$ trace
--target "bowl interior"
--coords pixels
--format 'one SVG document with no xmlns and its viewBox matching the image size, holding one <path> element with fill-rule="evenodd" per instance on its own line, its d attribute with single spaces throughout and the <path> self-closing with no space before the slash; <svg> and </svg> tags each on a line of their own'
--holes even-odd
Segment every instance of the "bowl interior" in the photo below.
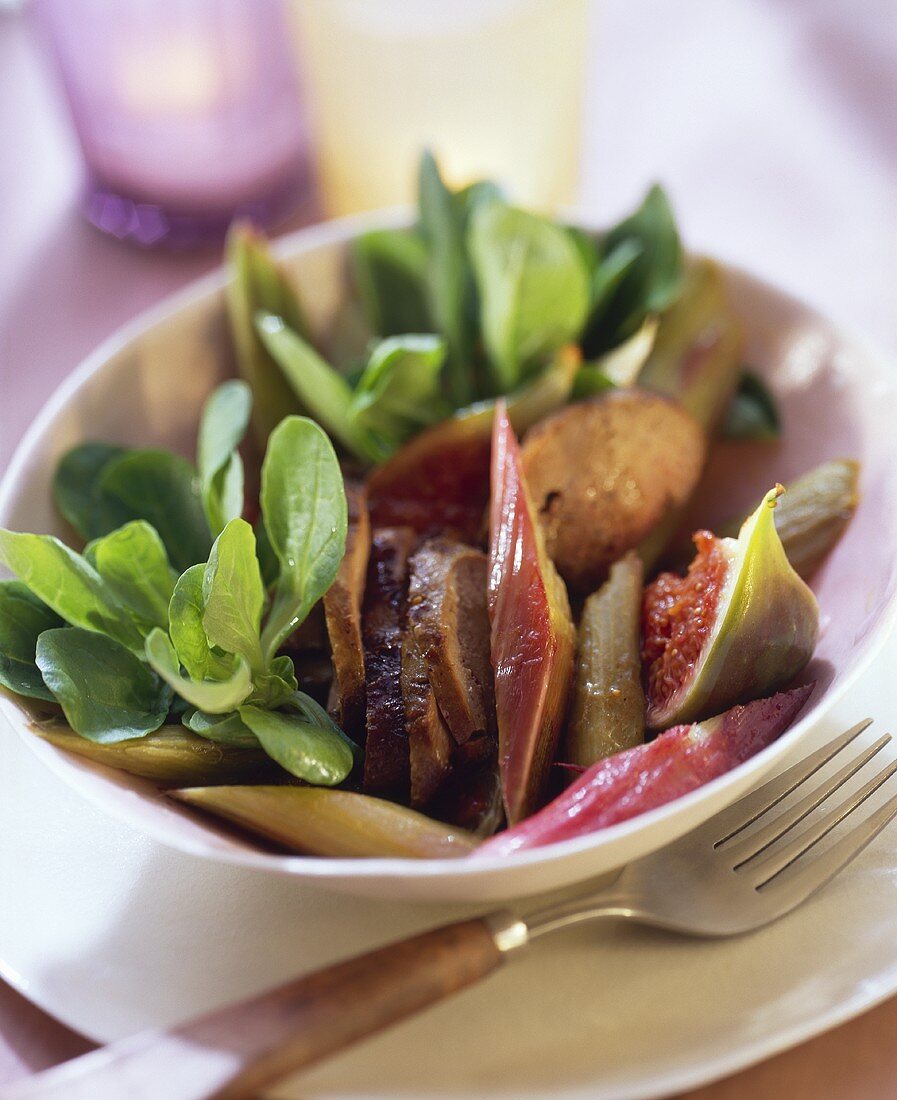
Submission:
<svg viewBox="0 0 897 1100">
<path fill-rule="evenodd" d="M 1 710 L 50 766 L 93 800 L 166 842 L 207 857 L 326 880 L 354 892 L 422 900 L 477 901 L 531 893 L 608 871 L 677 837 L 742 793 L 799 740 L 869 659 L 894 618 L 896 581 L 894 548 L 897 544 L 897 465 L 892 431 L 897 413 L 897 391 L 886 366 L 805 307 L 747 275 L 728 270 L 732 298 L 750 334 L 746 360 L 762 374 L 780 402 L 785 430 L 776 444 L 729 443 L 718 446 L 698 498 L 696 520 L 706 526 L 744 510 L 777 480 L 785 483 L 825 459 L 856 456 L 862 463 L 862 502 L 845 536 L 813 580 L 824 622 L 817 653 L 807 675 L 818 683 L 805 715 L 780 741 L 740 768 L 675 803 L 596 835 L 498 863 L 372 860 L 337 861 L 273 855 L 172 803 L 147 782 L 66 755 L 28 733 L 26 716 L 7 699 L 0 699 Z M 103 344 L 59 389 L 25 438 L 0 488 L 0 526 L 66 535 L 52 505 L 50 487 L 56 461 L 71 445 L 88 438 L 173 448 L 191 457 L 201 402 L 218 380 L 233 373 L 219 273 L 189 289 Z M 304 231 L 282 242 L 280 252 L 300 288 L 311 319 L 322 332 L 331 326 L 343 293 L 346 243 L 369 219 L 350 219 Z"/>
</svg>

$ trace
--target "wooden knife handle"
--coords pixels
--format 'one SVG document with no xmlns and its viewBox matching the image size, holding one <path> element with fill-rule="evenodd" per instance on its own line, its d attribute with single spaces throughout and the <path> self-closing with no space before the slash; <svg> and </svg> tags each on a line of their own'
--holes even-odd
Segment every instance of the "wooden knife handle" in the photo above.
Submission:
<svg viewBox="0 0 897 1100">
<path fill-rule="evenodd" d="M 61 1097 L 67 1100 L 164 1097 L 168 1100 L 236 1100 L 253 1096 L 268 1084 L 320 1060 L 468 986 L 496 969 L 504 957 L 488 920 L 473 919 L 441 927 L 336 964 L 251 999 L 227 1007 L 164 1032 L 146 1032 L 88 1054 L 0 1091 L 3 1100 Z"/>
<path fill-rule="evenodd" d="M 258 1035 L 251 1061 L 231 1084 L 216 1094 L 216 1100 L 237 1100 L 272 1082 L 320 1060 L 468 986 L 493 971 L 503 959 L 485 922 L 471 920 L 431 930 L 405 941 L 394 943 L 312 974 L 238 1010 L 215 1015 L 188 1032 L 202 1042 L 215 1037 L 218 1028 L 237 1031 L 249 1021 Z"/>
</svg>

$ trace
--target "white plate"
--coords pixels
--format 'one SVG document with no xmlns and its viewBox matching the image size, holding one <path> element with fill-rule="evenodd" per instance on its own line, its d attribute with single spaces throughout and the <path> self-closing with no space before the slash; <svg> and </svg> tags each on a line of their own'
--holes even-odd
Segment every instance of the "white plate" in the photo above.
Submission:
<svg viewBox="0 0 897 1100">
<path fill-rule="evenodd" d="M 482 985 L 270 1094 L 282 1100 L 301 1097 L 537 1097 L 607 1100 L 666 1095 L 733 1072 L 851 1017 L 897 991 L 897 827 L 891 826 L 846 874 L 810 903 L 778 924 L 736 941 L 693 941 L 611 924 L 583 929 L 539 944 L 528 956 Z M 320 886 L 180 854 L 94 808 L 52 773 L 9 730 L 4 742 L 4 768 L 0 782 L 0 971 L 39 1005 L 98 1040 L 110 1040 L 144 1026 L 175 1021 L 356 951 L 460 914 L 459 908 L 409 906 L 329 894 Z M 867 714 L 876 716 L 879 733 L 891 718 L 897 639 L 892 639 L 880 659 L 849 692 L 813 739 L 826 736 Z"/>
<path fill-rule="evenodd" d="M 74 757 L 32 737 L 20 712 L 0 697 L 0 708 L 46 763 L 90 800 L 181 850 L 213 860 L 303 878 L 361 895 L 433 903 L 486 902 L 561 887 L 617 868 L 675 839 L 743 793 L 808 735 L 820 717 L 872 658 L 897 615 L 897 577 L 892 548 L 897 542 L 897 474 L 893 428 L 897 413 L 897 386 L 887 364 L 794 299 L 732 267 L 725 272 L 733 303 L 749 332 L 745 358 L 767 377 L 781 406 L 787 429 L 775 447 L 718 446 L 700 494 L 705 524 L 737 513 L 777 480 L 787 481 L 819 462 L 844 454 L 862 461 L 862 500 L 852 524 L 813 580 L 825 622 L 809 674 L 817 678 L 817 691 L 804 713 L 781 739 L 741 766 L 677 800 L 593 834 L 506 858 L 488 856 L 475 860 L 330 859 L 274 855 L 161 796 L 154 785 Z M 224 276 L 220 272 L 186 289 L 106 341 L 65 381 L 30 428 L 0 486 L 0 524 L 19 530 L 64 532 L 52 504 L 50 485 L 56 460 L 70 446 L 87 437 L 192 450 L 202 400 L 228 365 L 229 343 L 221 295 Z M 380 214 L 322 224 L 282 240 L 278 247 L 302 290 L 309 315 L 323 331 L 330 326 L 343 290 L 347 242 L 362 228 L 397 221 L 397 215 Z"/>
</svg>

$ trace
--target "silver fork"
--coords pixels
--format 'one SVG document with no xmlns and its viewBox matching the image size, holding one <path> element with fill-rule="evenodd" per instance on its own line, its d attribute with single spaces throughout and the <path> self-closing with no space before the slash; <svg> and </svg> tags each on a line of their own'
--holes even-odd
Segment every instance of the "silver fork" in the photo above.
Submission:
<svg viewBox="0 0 897 1100">
<path fill-rule="evenodd" d="M 796 908 L 849 864 L 897 813 L 897 794 L 848 830 L 821 855 L 809 852 L 897 772 L 896 760 L 803 829 L 797 827 L 855 775 L 891 740 L 887 734 L 857 754 L 844 751 L 871 723 L 862 722 L 672 844 L 626 867 L 610 889 L 586 891 L 523 916 L 505 910 L 438 928 L 348 960 L 170 1030 L 144 1033 L 94 1052 L 0 1091 L 1 1100 L 63 1097 L 67 1100 L 117 1100 L 121 1096 L 175 1100 L 235 1100 L 256 1095 L 261 1088 L 290 1073 L 308 1066 L 486 976 L 532 941 L 561 928 L 603 917 L 622 918 L 697 936 L 723 937 L 761 927 Z M 836 772 L 761 825 L 761 820 L 841 753 L 845 762 Z"/>
</svg>

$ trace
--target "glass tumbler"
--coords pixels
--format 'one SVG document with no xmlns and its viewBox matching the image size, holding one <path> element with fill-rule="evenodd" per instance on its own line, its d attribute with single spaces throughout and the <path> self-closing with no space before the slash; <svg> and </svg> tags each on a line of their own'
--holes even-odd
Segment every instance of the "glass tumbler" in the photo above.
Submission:
<svg viewBox="0 0 897 1100">
<path fill-rule="evenodd" d="M 287 43 L 280 2 L 273 0 L 33 0 L 32 18 L 61 82 L 87 170 L 86 214 L 103 231 L 145 245 L 188 246 L 221 236 L 234 216 L 246 216 L 264 226 L 277 221 L 308 195 L 310 184 L 308 137 L 292 54 Z"/>
<path fill-rule="evenodd" d="M 497 179 L 518 202 L 548 209 L 571 203 L 577 197 L 587 39 L 590 23 L 590 0 L 289 0 L 297 51 L 308 90 L 320 198 L 328 214 L 341 214 L 411 201 L 418 157 L 425 146 L 434 150 L 449 181 L 456 186 L 481 176 Z"/>
</svg>

